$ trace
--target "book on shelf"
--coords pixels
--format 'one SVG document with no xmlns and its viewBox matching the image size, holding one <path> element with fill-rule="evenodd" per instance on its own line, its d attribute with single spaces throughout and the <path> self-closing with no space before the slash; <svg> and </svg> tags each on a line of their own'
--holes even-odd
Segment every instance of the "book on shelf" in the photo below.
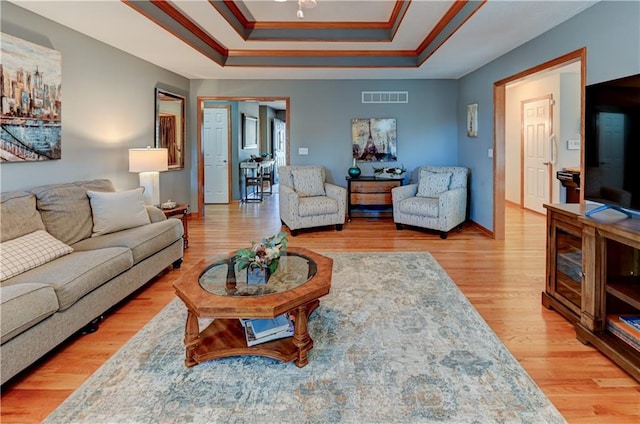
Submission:
<svg viewBox="0 0 640 424">
<path fill-rule="evenodd" d="M 611 315 L 607 315 L 607 330 L 636 350 L 640 351 L 640 331 L 622 320 L 622 316 L 618 314 L 613 314 Z"/>
<path fill-rule="evenodd" d="M 251 327 L 246 325 L 245 329 L 245 333 L 247 345 L 249 347 L 259 344 L 283 338 L 291 337 L 294 333 L 293 326 L 289 329 L 282 331 L 260 338 L 256 338 Z"/>
<path fill-rule="evenodd" d="M 252 327 L 255 337 L 259 339 L 288 329 L 290 325 L 290 321 L 287 314 L 283 314 L 276 317 L 268 319 L 253 319 L 249 320 L 248 324 Z"/>
<path fill-rule="evenodd" d="M 640 315 L 620 315 L 620 320 L 634 328 L 639 331 L 640 331 Z"/>
<path fill-rule="evenodd" d="M 287 314 L 284 314 L 272 319 L 240 319 L 245 331 L 246 340 L 249 347 L 258 344 L 287 337 L 293 336 L 294 330 L 294 324 Z"/>
</svg>

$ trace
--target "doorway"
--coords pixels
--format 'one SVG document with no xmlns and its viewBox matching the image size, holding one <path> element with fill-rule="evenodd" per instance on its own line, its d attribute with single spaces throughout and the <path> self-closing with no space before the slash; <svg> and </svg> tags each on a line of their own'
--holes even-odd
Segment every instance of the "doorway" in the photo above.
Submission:
<svg viewBox="0 0 640 424">
<path fill-rule="evenodd" d="M 241 115 L 238 111 L 238 105 L 253 103 L 270 108 L 274 108 L 278 105 L 278 118 L 284 122 L 285 151 L 284 156 L 288 165 L 290 156 L 288 139 L 290 131 L 290 99 L 286 97 L 225 97 L 205 96 L 197 98 L 197 178 L 198 182 L 197 197 L 197 210 L 199 216 L 205 216 L 205 169 L 208 161 L 205 156 L 205 109 L 213 107 L 228 107 L 229 111 L 228 126 L 229 140 L 226 167 L 226 176 L 227 202 L 232 202 L 233 192 L 232 187 L 239 187 L 239 165 L 240 161 L 248 159 L 254 154 L 260 153 L 260 149 L 249 150 L 242 147 Z M 271 128 L 270 117 L 261 118 L 260 128 Z M 259 145 L 263 147 L 270 146 L 270 137 L 261 137 Z"/>
<path fill-rule="evenodd" d="M 506 173 L 507 127 L 507 85 L 525 81 L 543 72 L 550 72 L 573 63 L 579 63 L 580 73 L 579 80 L 580 92 L 584 93 L 586 77 L 586 48 L 582 48 L 519 73 L 494 83 L 494 126 L 495 130 L 494 137 L 494 179 L 493 183 L 494 191 L 493 195 L 494 213 L 493 221 L 494 239 L 505 240 L 505 210 L 507 183 Z M 584 99 L 581 93 L 579 104 L 580 111 L 579 128 L 579 136 L 582 145 L 584 137 Z M 579 154 L 580 169 L 582 169 L 583 155 L 581 150 Z"/>
</svg>

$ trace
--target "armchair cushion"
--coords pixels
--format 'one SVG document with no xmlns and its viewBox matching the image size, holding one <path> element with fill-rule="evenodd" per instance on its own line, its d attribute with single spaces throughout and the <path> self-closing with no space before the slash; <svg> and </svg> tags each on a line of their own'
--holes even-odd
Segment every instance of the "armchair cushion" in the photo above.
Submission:
<svg viewBox="0 0 640 424">
<path fill-rule="evenodd" d="M 291 172 L 293 183 L 293 187 L 300 197 L 326 196 L 324 185 L 324 180 L 321 169 L 316 167 L 309 167 L 305 168 L 301 167 L 291 168 Z"/>
<path fill-rule="evenodd" d="M 436 197 L 441 193 L 448 190 L 451 180 L 452 172 L 432 172 L 421 168 L 419 179 L 417 197 Z"/>
<path fill-rule="evenodd" d="M 316 196 L 312 197 L 306 197 L 299 200 L 298 212 L 301 217 L 306 217 L 329 214 L 336 214 L 338 211 L 338 202 L 332 198 L 321 196 Z"/>
<path fill-rule="evenodd" d="M 439 199 L 434 197 L 411 197 L 404 200 L 400 203 L 400 211 L 406 214 L 426 217 L 437 218 L 439 215 Z"/>
</svg>

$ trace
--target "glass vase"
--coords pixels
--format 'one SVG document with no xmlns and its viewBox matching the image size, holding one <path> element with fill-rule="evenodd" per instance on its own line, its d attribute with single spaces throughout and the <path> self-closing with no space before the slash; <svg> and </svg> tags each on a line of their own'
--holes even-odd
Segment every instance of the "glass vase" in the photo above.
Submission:
<svg viewBox="0 0 640 424">
<path fill-rule="evenodd" d="M 353 161 L 352 167 L 349 168 L 348 173 L 351 178 L 357 178 L 361 175 L 361 171 L 357 164 L 356 158 L 354 158 Z"/>
<path fill-rule="evenodd" d="M 265 267 L 264 268 L 260 267 L 247 267 L 247 284 L 251 285 L 252 284 L 266 284 L 271 274 L 269 268 Z"/>
</svg>

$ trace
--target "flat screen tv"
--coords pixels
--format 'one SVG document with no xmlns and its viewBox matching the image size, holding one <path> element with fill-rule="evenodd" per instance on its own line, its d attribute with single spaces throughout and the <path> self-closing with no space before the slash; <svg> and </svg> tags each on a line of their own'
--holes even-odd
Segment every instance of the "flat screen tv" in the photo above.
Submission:
<svg viewBox="0 0 640 424">
<path fill-rule="evenodd" d="M 640 74 L 587 86 L 585 96 L 585 154 L 583 187 L 585 200 L 589 200 L 603 204 L 603 207 L 592 210 L 588 215 L 611 207 L 631 216 L 631 212 L 640 213 Z"/>
</svg>

